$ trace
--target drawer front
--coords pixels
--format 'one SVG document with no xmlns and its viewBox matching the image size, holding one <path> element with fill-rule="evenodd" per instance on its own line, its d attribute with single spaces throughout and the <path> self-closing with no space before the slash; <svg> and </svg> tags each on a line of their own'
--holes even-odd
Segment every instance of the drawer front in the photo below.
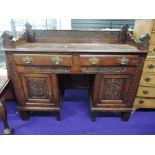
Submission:
<svg viewBox="0 0 155 155">
<path fill-rule="evenodd" d="M 140 81 L 140 85 L 143 86 L 155 86 L 155 74 L 143 73 L 143 74 Z"/>
<path fill-rule="evenodd" d="M 146 59 L 145 62 L 143 70 L 145 72 L 155 72 L 155 59 L 151 59 L 150 61 L 150 59 Z"/>
<path fill-rule="evenodd" d="M 155 44 L 151 44 L 150 46 L 149 44 L 149 53 L 151 54 L 155 54 Z"/>
<path fill-rule="evenodd" d="M 135 109 L 140 108 L 155 108 L 155 99 L 141 98 L 137 97 L 134 102 L 133 108 Z"/>
<path fill-rule="evenodd" d="M 153 43 L 155 43 L 155 32 L 152 32 L 151 34 L 151 38 L 150 42 Z"/>
<path fill-rule="evenodd" d="M 80 55 L 79 58 L 79 65 L 82 66 L 94 66 L 92 65 L 97 66 L 136 66 L 138 62 L 138 56 L 120 55 L 122 56 L 116 55 Z"/>
<path fill-rule="evenodd" d="M 155 87 L 146 87 L 140 86 L 138 90 L 137 95 L 139 97 L 155 97 Z"/>
<path fill-rule="evenodd" d="M 47 66 L 45 65 L 52 66 L 72 66 L 72 55 L 53 55 L 43 54 L 45 55 L 37 54 L 14 54 L 14 59 L 16 64 L 23 65 L 42 65 L 40 66 L 44 65 Z"/>
</svg>

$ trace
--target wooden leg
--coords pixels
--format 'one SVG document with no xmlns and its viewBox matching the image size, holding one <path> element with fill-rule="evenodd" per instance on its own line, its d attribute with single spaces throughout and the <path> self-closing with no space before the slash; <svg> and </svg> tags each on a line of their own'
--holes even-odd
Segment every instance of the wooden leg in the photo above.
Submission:
<svg viewBox="0 0 155 155">
<path fill-rule="evenodd" d="M 3 124 L 4 128 L 4 133 L 5 135 L 9 135 L 13 134 L 13 129 L 10 128 L 7 121 L 7 110 L 5 104 L 5 102 L 4 101 L 0 101 L 0 116 L 2 119 Z"/>
<path fill-rule="evenodd" d="M 91 114 L 91 118 L 93 122 L 96 122 L 96 112 L 92 111 Z"/>
<path fill-rule="evenodd" d="M 61 121 L 61 116 L 60 111 L 57 111 L 56 113 L 56 117 L 57 121 Z"/>
<path fill-rule="evenodd" d="M 128 121 L 130 117 L 131 113 L 132 112 L 123 112 L 121 117 L 122 121 Z"/>
<path fill-rule="evenodd" d="M 22 120 L 28 120 L 29 118 L 29 112 L 25 111 L 20 111 L 20 116 Z"/>
</svg>

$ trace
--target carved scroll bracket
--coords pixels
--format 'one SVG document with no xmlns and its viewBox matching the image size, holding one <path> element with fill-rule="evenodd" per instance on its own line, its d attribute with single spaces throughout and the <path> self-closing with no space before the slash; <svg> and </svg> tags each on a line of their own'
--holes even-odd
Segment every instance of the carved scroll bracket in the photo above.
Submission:
<svg viewBox="0 0 155 155">
<path fill-rule="evenodd" d="M 16 46 L 15 45 L 15 41 L 12 39 L 14 38 L 12 34 L 10 32 L 6 31 L 4 31 L 4 32 L 1 37 L 2 37 L 3 43 L 4 48 L 15 48 Z"/>
<path fill-rule="evenodd" d="M 128 42 L 134 44 L 132 45 L 136 45 L 136 47 L 140 50 L 147 50 L 149 46 L 150 37 L 148 33 L 145 33 L 140 36 L 139 40 L 134 39 L 131 34 L 131 33 L 128 32 L 128 36 L 127 40 Z"/>
<path fill-rule="evenodd" d="M 139 40 L 134 39 L 132 35 L 128 30 L 129 26 L 127 24 L 123 26 L 121 32 L 120 31 L 119 43 L 126 44 L 124 43 L 128 43 L 134 46 L 135 46 L 140 50 L 147 50 L 149 45 L 150 37 L 148 33 L 145 33 L 140 36 Z"/>
</svg>

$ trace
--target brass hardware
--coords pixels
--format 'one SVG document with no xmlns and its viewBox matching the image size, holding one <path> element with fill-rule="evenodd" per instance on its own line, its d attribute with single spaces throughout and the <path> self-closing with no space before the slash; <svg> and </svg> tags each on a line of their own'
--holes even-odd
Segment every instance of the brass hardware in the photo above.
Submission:
<svg viewBox="0 0 155 155">
<path fill-rule="evenodd" d="M 153 69 L 154 67 L 154 65 L 153 64 L 149 64 L 147 67 L 150 69 Z"/>
<path fill-rule="evenodd" d="M 155 48 L 152 50 L 155 51 Z"/>
<path fill-rule="evenodd" d="M 129 63 L 129 59 L 125 57 L 121 57 L 123 58 L 118 59 L 118 63 L 122 64 L 123 65 L 128 64 Z"/>
<path fill-rule="evenodd" d="M 53 64 L 58 65 L 62 63 L 63 59 L 59 56 L 53 56 L 51 60 L 52 60 Z"/>
<path fill-rule="evenodd" d="M 149 91 L 145 90 L 143 90 L 143 94 L 145 94 L 145 95 L 149 93 Z"/>
<path fill-rule="evenodd" d="M 148 82 L 152 79 L 148 77 L 147 77 L 146 76 L 144 80 L 147 82 Z"/>
<path fill-rule="evenodd" d="M 24 63 L 27 64 L 31 64 L 33 59 L 29 56 L 27 56 L 23 58 Z"/>
<path fill-rule="evenodd" d="M 144 100 L 139 100 L 139 104 L 143 104 L 144 102 Z"/>
<path fill-rule="evenodd" d="M 100 59 L 96 57 L 93 57 L 89 59 L 89 63 L 94 64 L 99 64 L 100 60 Z"/>
</svg>

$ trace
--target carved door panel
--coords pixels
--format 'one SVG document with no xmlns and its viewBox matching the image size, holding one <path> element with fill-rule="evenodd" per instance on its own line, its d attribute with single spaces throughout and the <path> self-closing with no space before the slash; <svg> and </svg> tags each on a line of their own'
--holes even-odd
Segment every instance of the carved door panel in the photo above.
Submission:
<svg viewBox="0 0 155 155">
<path fill-rule="evenodd" d="M 125 105 L 127 102 L 129 98 L 130 89 L 132 81 L 132 75 L 101 75 L 100 80 L 99 96 L 99 102 L 96 103 L 100 105 L 107 104 L 114 104 L 116 106 L 121 105 Z"/>
<path fill-rule="evenodd" d="M 53 104 L 54 100 L 53 87 L 53 77 L 49 74 L 23 74 L 21 75 L 23 87 L 24 88 L 25 100 L 26 103 L 48 103 Z"/>
</svg>

